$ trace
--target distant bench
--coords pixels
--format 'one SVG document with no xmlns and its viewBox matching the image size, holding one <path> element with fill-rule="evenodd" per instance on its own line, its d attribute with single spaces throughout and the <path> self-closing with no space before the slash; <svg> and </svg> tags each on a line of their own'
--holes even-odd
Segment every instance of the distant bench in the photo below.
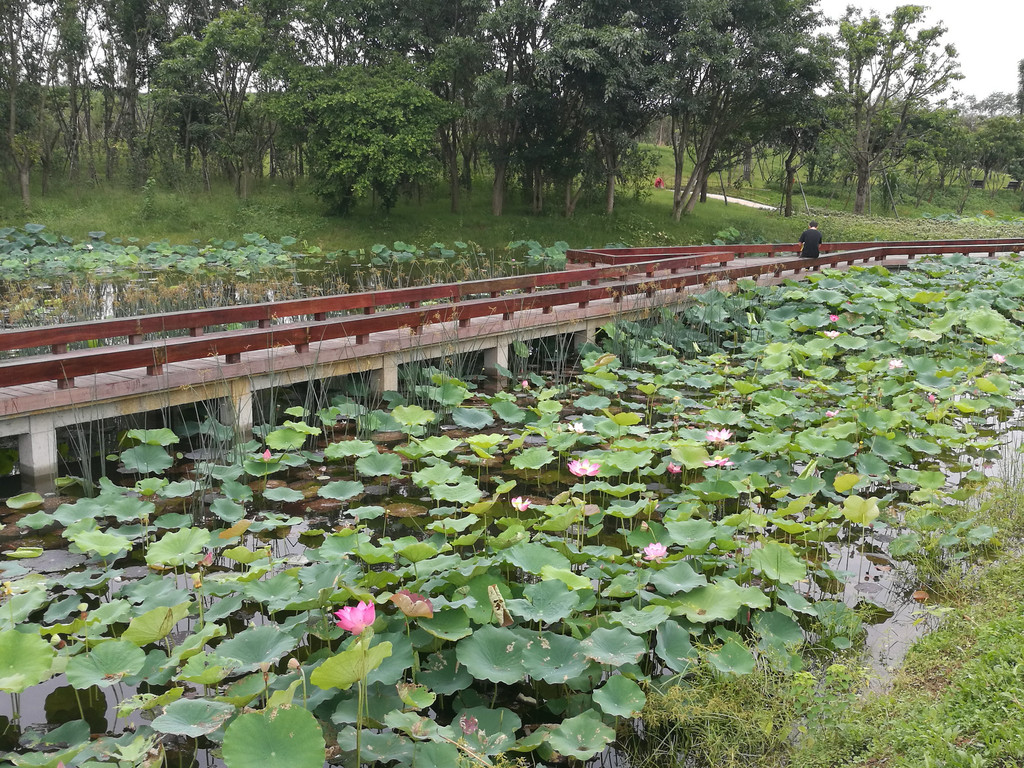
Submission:
<svg viewBox="0 0 1024 768">
<path fill-rule="evenodd" d="M 1022 181 L 1016 180 L 1012 180 L 1007 183 L 1007 190 L 1017 191 L 1020 187 Z"/>
</svg>

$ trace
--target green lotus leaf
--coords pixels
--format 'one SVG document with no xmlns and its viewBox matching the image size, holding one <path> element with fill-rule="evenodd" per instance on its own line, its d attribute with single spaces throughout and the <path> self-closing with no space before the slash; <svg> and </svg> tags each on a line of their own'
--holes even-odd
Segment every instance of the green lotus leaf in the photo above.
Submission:
<svg viewBox="0 0 1024 768">
<path fill-rule="evenodd" d="M 495 755 L 507 751 L 515 740 L 515 734 L 523 724 L 518 715 L 506 708 L 491 709 L 484 707 L 474 707 L 456 713 L 452 726 L 459 735 L 461 741 L 476 754 Z M 476 728 L 468 728 L 461 724 L 470 722 L 474 723 Z"/>
<path fill-rule="evenodd" d="M 606 614 L 607 621 L 622 625 L 634 634 L 641 635 L 656 628 L 664 622 L 670 614 L 670 609 L 664 605 L 650 605 L 640 609 L 633 605 L 626 604 L 617 611 Z"/>
<path fill-rule="evenodd" d="M 490 412 L 482 408 L 457 408 L 452 411 L 452 420 L 456 425 L 469 429 L 482 429 L 490 426 L 494 423 L 494 419 Z"/>
<path fill-rule="evenodd" d="M 796 556 L 791 546 L 771 539 L 763 539 L 760 548 L 754 550 L 750 556 L 750 563 L 755 569 L 759 569 L 764 577 L 775 583 L 791 584 L 801 580 L 806 577 L 807 569 L 806 562 Z"/>
<path fill-rule="evenodd" d="M 163 713 L 152 721 L 152 728 L 158 732 L 194 738 L 211 733 L 219 728 L 236 713 L 236 708 L 232 704 L 202 699 L 180 699 L 167 705 Z"/>
<path fill-rule="evenodd" d="M 146 653 L 130 641 L 124 640 L 110 640 L 97 645 L 86 653 L 77 654 L 69 659 L 66 671 L 68 682 L 74 687 L 81 690 L 91 686 L 108 687 L 120 683 L 123 678 L 134 675 L 141 671 L 146 661 Z"/>
<path fill-rule="evenodd" d="M 732 676 L 739 676 L 753 673 L 755 666 L 755 660 L 751 651 L 735 639 L 730 639 L 720 649 L 707 654 L 708 661 L 721 673 Z"/>
<path fill-rule="evenodd" d="M 242 714 L 229 724 L 225 731 L 222 753 L 226 768 L 252 768 L 257 765 L 263 768 L 322 768 L 326 759 L 326 743 L 320 727 L 312 713 L 300 707 L 279 707 L 265 712 Z"/>
<path fill-rule="evenodd" d="M 420 406 L 415 405 L 403 405 L 395 407 L 391 412 L 391 416 L 406 428 L 422 426 L 434 421 L 436 417 L 435 412 L 425 409 Z"/>
<path fill-rule="evenodd" d="M 456 483 L 459 479 L 463 477 L 463 471 L 460 467 L 452 466 L 445 462 L 439 462 L 439 463 L 412 473 L 412 479 L 415 484 L 421 487 Z"/>
<path fill-rule="evenodd" d="M 686 673 L 697 661 L 699 654 L 697 650 L 691 643 L 689 631 L 682 627 L 677 621 L 669 620 L 662 624 L 658 629 L 655 651 L 670 669 L 678 673 Z"/>
<path fill-rule="evenodd" d="M 310 435 L 304 431 L 289 427 L 280 427 L 266 434 L 265 439 L 266 445 L 270 448 L 277 451 L 297 451 L 302 447 Z"/>
<path fill-rule="evenodd" d="M 447 436 L 432 436 L 423 440 L 419 441 L 422 448 L 428 453 L 434 456 L 441 457 L 445 456 L 453 452 L 462 444 L 462 440 L 456 440 Z"/>
<path fill-rule="evenodd" d="M 741 587 L 730 579 L 722 579 L 716 583 L 694 589 L 678 598 L 679 608 L 690 622 L 705 624 L 716 621 L 731 620 L 735 618 L 741 607 L 765 609 L 771 604 L 769 598 L 755 587 Z"/>
<path fill-rule="evenodd" d="M 526 669 L 531 677 L 552 684 L 563 684 L 583 673 L 589 663 L 583 651 L 580 641 L 570 636 L 546 632 L 541 632 L 534 637 L 531 643 L 527 645 L 523 652 L 523 659 Z"/>
<path fill-rule="evenodd" d="M 561 581 L 571 590 L 584 590 L 592 588 L 592 584 L 590 579 L 575 573 L 567 569 L 559 568 L 550 565 L 546 565 L 541 568 L 540 577 L 545 580 L 554 579 Z"/>
<path fill-rule="evenodd" d="M 603 410 L 609 408 L 611 404 L 611 400 L 605 396 L 593 394 L 589 394 L 585 396 L 577 398 L 574 405 L 579 408 L 590 411 Z"/>
<path fill-rule="evenodd" d="M 372 477 L 381 477 L 385 476 L 400 477 L 402 473 L 402 460 L 398 455 L 391 453 L 377 453 L 356 459 L 355 468 L 359 474 Z"/>
<path fill-rule="evenodd" d="M 336 442 L 332 442 L 325 448 L 324 455 L 327 460 L 335 460 L 345 458 L 368 456 L 377 452 L 377 448 L 375 444 L 371 442 L 360 440 L 344 440 Z"/>
<path fill-rule="evenodd" d="M 284 486 L 273 487 L 266 489 L 263 493 L 264 499 L 275 502 L 292 503 L 300 501 L 305 497 L 301 491 Z"/>
<path fill-rule="evenodd" d="M 432 691 L 441 695 L 450 695 L 458 691 L 466 689 L 473 684 L 474 678 L 466 668 L 457 662 L 455 648 L 450 646 L 429 655 L 421 663 L 418 680 L 424 684 Z"/>
<path fill-rule="evenodd" d="M 594 700 L 606 714 L 618 717 L 638 717 L 646 702 L 646 695 L 636 682 L 619 674 L 611 676 L 602 687 L 594 691 L 593 696 Z"/>
<path fill-rule="evenodd" d="M 688 561 L 681 561 L 665 568 L 652 572 L 650 583 L 656 586 L 660 594 L 669 595 L 681 592 L 685 592 L 700 586 L 706 585 L 707 581 L 703 574 L 696 573 Z"/>
<path fill-rule="evenodd" d="M 14 694 L 18 694 L 49 679 L 55 653 L 52 647 L 36 633 L 31 634 L 12 630 L 2 630 L 0 634 L 0 691 Z M 9 606 L 4 605 L 5 612 Z"/>
<path fill-rule="evenodd" d="M 216 646 L 218 655 L 238 661 L 237 671 L 242 673 L 256 670 L 262 664 L 276 662 L 295 648 L 298 643 L 292 636 L 271 625 L 267 625 L 248 628 Z"/>
<path fill-rule="evenodd" d="M 559 621 L 570 616 L 580 602 L 580 593 L 569 589 L 563 582 L 557 579 L 535 582 L 527 586 L 523 593 L 525 599 L 516 599 L 507 601 L 507 607 L 510 612 L 529 621 L 536 621 L 544 624 Z"/>
<path fill-rule="evenodd" d="M 502 551 L 501 556 L 508 563 L 529 573 L 540 574 L 545 565 L 549 565 L 554 568 L 568 568 L 570 564 L 568 558 L 561 553 L 547 546 L 533 542 L 520 542 Z"/>
<path fill-rule="evenodd" d="M 162 639 L 169 634 L 176 624 L 188 614 L 192 606 L 190 600 L 173 606 L 160 607 L 154 608 L 132 619 L 128 627 L 121 635 L 121 639 L 128 641 L 140 647 L 144 646 Z"/>
<path fill-rule="evenodd" d="M 455 502 L 465 505 L 477 503 L 483 496 L 483 492 L 478 486 L 475 480 L 465 478 L 456 485 L 435 485 L 430 488 L 430 494 L 435 500 Z"/>
<path fill-rule="evenodd" d="M 512 466 L 517 469 L 539 469 L 555 459 L 555 453 L 545 447 L 535 446 L 525 450 L 513 458 L 511 462 Z"/>
<path fill-rule="evenodd" d="M 220 519 L 231 524 L 235 523 L 242 519 L 245 515 L 245 509 L 242 505 L 223 497 L 214 500 L 210 506 L 210 511 Z"/>
<path fill-rule="evenodd" d="M 583 760 L 587 760 L 600 752 L 615 739 L 615 730 L 601 722 L 600 714 L 593 710 L 588 710 L 581 714 L 563 721 L 548 734 L 548 742 L 553 749 L 564 756 Z"/>
<path fill-rule="evenodd" d="M 665 526 L 671 543 L 683 547 L 686 554 L 702 554 L 707 551 L 711 541 L 715 538 L 717 531 L 715 524 L 707 520 L 699 519 L 681 521 L 666 521 Z"/>
<path fill-rule="evenodd" d="M 200 528 L 186 528 L 164 534 L 160 539 L 149 546 L 145 557 L 147 564 L 171 567 L 184 565 L 191 566 L 197 562 L 203 549 L 209 544 L 211 537 L 210 531 Z"/>
<path fill-rule="evenodd" d="M 460 664 L 464 665 L 475 678 L 498 683 L 511 684 L 524 679 L 527 673 L 524 663 L 523 650 L 537 638 L 531 633 L 521 633 L 512 629 L 488 625 L 482 627 L 459 641 L 456 647 L 456 656 Z"/>
<path fill-rule="evenodd" d="M 853 473 L 847 474 L 840 474 L 835 477 L 833 481 L 833 488 L 839 493 L 845 493 L 852 489 L 862 478 L 863 476 Z"/>
<path fill-rule="evenodd" d="M 1005 336 L 1010 327 L 1009 321 L 995 310 L 988 308 L 977 308 L 966 313 L 963 320 L 965 326 L 974 333 L 982 337 L 992 339 L 1000 339 Z"/>
<path fill-rule="evenodd" d="M 326 690 L 334 688 L 345 690 L 360 680 L 366 679 L 370 672 L 377 668 L 388 657 L 392 654 L 392 643 L 382 642 L 368 648 L 364 645 L 365 640 L 361 639 L 349 648 L 327 659 L 310 674 L 310 681 L 316 686 Z"/>
<path fill-rule="evenodd" d="M 138 442 L 145 445 L 163 446 L 165 447 L 178 442 L 179 438 L 173 431 L 167 428 L 161 428 L 152 430 L 136 429 L 132 429 L 127 432 L 127 438 Z"/>
<path fill-rule="evenodd" d="M 526 412 L 513 403 L 504 400 L 493 403 L 491 406 L 495 414 L 504 421 L 513 424 L 517 424 L 523 422 L 526 416 Z"/>
<path fill-rule="evenodd" d="M 350 499 L 360 494 L 364 491 L 363 483 L 356 481 L 347 481 L 343 480 L 329 483 L 318 490 L 318 495 L 323 498 L 342 501 Z"/>
<path fill-rule="evenodd" d="M 143 444 L 123 451 L 120 458 L 127 471 L 143 474 L 154 472 L 161 472 L 173 466 L 173 457 L 160 445 Z"/>
<path fill-rule="evenodd" d="M 35 492 L 27 492 L 8 498 L 5 502 L 8 508 L 14 510 L 31 509 L 42 505 L 44 500 L 40 494 Z"/>
<path fill-rule="evenodd" d="M 647 651 L 647 646 L 643 639 L 629 632 L 624 626 L 609 628 L 599 628 L 581 641 L 581 645 L 587 657 L 599 663 L 616 667 L 634 663 Z"/>
<path fill-rule="evenodd" d="M 791 617 L 777 610 L 757 612 L 754 617 L 753 623 L 755 630 L 765 638 L 788 647 L 795 647 L 801 645 L 804 639 L 803 632 L 797 622 Z"/>
<path fill-rule="evenodd" d="M 42 547 L 32 546 L 20 546 L 13 550 L 4 551 L 5 556 L 12 559 L 32 559 L 42 556 L 44 551 Z"/>
</svg>

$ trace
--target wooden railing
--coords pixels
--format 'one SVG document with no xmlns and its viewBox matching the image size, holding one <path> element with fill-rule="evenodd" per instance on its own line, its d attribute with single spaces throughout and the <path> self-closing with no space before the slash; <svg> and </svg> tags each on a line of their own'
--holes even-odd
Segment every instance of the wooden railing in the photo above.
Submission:
<svg viewBox="0 0 1024 768">
<path fill-rule="evenodd" d="M 240 363 L 242 353 L 290 346 L 301 353 L 314 343 L 348 337 L 356 348 L 366 343 L 371 333 L 406 329 L 413 335 L 429 324 L 455 322 L 466 328 L 474 318 L 497 317 L 507 320 L 519 312 L 536 309 L 547 315 L 557 307 L 586 308 L 590 302 L 605 299 L 621 302 L 625 296 L 675 291 L 710 282 L 804 270 L 883 259 L 892 255 L 914 256 L 946 253 L 1024 251 L 1024 240 L 990 240 L 868 244 L 856 243 L 857 249 L 824 256 L 816 260 L 792 258 L 769 262 L 728 264 L 738 246 L 704 246 L 701 253 L 680 253 L 680 249 L 646 249 L 648 260 L 522 276 L 258 304 L 71 324 L 60 327 L 15 329 L 0 332 L 0 350 L 17 351 L 49 347 L 51 353 L 17 357 L 0 362 L 0 381 L 3 387 L 56 380 L 58 388 L 71 388 L 78 377 L 142 368 L 150 375 L 160 375 L 167 364 L 223 356 L 225 365 Z M 122 338 L 128 343 L 69 351 L 67 345 L 78 342 L 114 342 Z M 224 325 L 249 322 L 257 326 L 227 331 L 207 331 Z M 185 331 L 190 335 L 147 339 L 146 335 Z M 638 257 L 640 249 L 630 249 L 622 258 Z M 765 245 L 741 246 L 763 254 Z M 609 251 L 577 253 L 616 255 Z"/>
<path fill-rule="evenodd" d="M 797 252 L 797 246 L 791 243 L 775 244 L 753 244 L 677 246 L 657 248 L 631 248 L 575 249 L 567 251 L 567 259 L 572 262 L 596 264 L 600 263 L 622 265 L 659 258 L 710 253 L 729 254 L 737 258 L 747 255 L 790 256 Z M 981 240 L 971 239 L 923 241 L 851 242 L 822 243 L 820 250 L 824 253 L 856 251 L 872 247 L 888 247 L 905 248 L 923 246 L 956 246 L 964 248 L 963 253 L 983 253 L 992 254 L 1002 251 L 1010 251 L 1020 247 L 1022 242 L 1019 237 Z"/>
</svg>

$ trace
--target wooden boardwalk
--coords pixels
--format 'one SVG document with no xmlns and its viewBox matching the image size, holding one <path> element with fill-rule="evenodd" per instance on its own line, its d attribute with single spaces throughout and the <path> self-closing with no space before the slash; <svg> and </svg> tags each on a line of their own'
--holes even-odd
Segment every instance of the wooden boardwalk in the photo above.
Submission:
<svg viewBox="0 0 1024 768">
<path fill-rule="evenodd" d="M 244 433 L 252 428 L 252 397 L 260 390 L 363 372 L 378 391 L 398 388 L 398 366 L 456 354 L 481 351 L 488 373 L 508 367 L 510 345 L 559 334 L 572 334 L 577 345 L 593 338 L 598 327 L 622 315 L 636 316 L 665 307 L 683 307 L 690 293 L 745 278 L 773 281 L 804 276 L 808 271 L 870 263 L 899 268 L 916 256 L 940 253 L 993 253 L 1021 251 L 1024 242 L 1007 240 L 832 244 L 818 261 L 794 258 L 791 245 L 700 246 L 654 249 L 606 249 L 568 252 L 569 266 L 560 272 L 74 324 L 59 327 L 0 330 L 0 382 L 0 436 L 19 436 L 19 467 L 29 487 L 50 488 L 57 472 L 56 428 L 196 402 L 215 403 L 223 420 Z M 84 342 L 93 347 L 73 349 Z"/>
</svg>

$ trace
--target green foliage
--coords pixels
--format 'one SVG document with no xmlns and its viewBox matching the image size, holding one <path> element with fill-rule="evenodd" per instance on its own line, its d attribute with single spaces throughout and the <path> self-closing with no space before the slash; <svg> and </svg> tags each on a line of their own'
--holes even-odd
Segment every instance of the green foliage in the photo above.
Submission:
<svg viewBox="0 0 1024 768">
<path fill-rule="evenodd" d="M 328 73 L 297 73 L 287 93 L 278 97 L 276 113 L 295 129 L 304 128 L 307 134 L 311 168 L 317 195 L 327 203 L 332 212 L 348 213 L 358 198 L 373 192 L 386 212 L 394 208 L 403 185 L 428 182 L 438 167 L 432 151 L 439 126 L 453 115 L 450 107 L 417 82 L 416 73 L 397 60 L 393 65 L 370 70 L 362 66 L 347 67 Z"/>
</svg>

